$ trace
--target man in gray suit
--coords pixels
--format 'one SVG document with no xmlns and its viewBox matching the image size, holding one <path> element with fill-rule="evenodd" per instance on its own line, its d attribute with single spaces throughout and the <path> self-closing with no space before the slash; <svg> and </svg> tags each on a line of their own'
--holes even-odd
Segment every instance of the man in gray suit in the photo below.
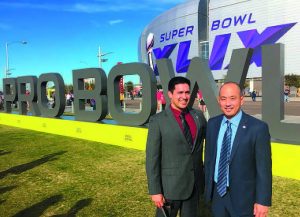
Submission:
<svg viewBox="0 0 300 217">
<path fill-rule="evenodd" d="M 146 151 L 146 168 L 148 183 L 149 195 L 157 208 L 156 217 L 164 216 L 162 210 L 163 208 L 168 216 L 175 217 L 179 211 L 181 217 L 199 217 L 199 196 L 203 190 L 204 180 L 202 155 L 203 149 L 203 143 L 206 127 L 206 121 L 202 112 L 187 108 L 190 98 L 190 82 L 187 78 L 181 77 L 175 77 L 170 80 L 168 87 L 168 95 L 171 101 L 170 106 L 163 111 L 151 117 L 149 123 L 149 127 Z"/>
<path fill-rule="evenodd" d="M 219 104 L 221 109 L 224 114 L 212 118 L 208 121 L 205 148 L 205 197 L 207 201 L 212 201 L 212 211 L 215 217 L 236 217 L 240 216 L 247 217 L 254 216 L 259 217 L 263 217 L 267 216 L 269 206 L 271 205 L 272 185 L 272 168 L 270 138 L 269 132 L 267 124 L 253 117 L 248 115 L 241 110 L 241 106 L 245 100 L 238 84 L 233 82 L 228 82 L 221 86 L 219 94 Z"/>
</svg>

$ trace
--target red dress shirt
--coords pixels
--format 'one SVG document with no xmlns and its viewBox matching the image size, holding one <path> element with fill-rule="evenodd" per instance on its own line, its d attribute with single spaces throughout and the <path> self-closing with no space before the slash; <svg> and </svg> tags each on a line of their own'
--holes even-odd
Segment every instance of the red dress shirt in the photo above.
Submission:
<svg viewBox="0 0 300 217">
<path fill-rule="evenodd" d="M 194 142 L 196 135 L 197 127 L 195 122 L 191 114 L 189 112 L 185 114 L 185 118 L 189 126 L 191 133 L 193 141 Z M 171 110 L 174 116 L 182 131 L 183 132 L 184 132 L 183 129 L 182 123 L 180 117 L 181 111 L 175 109 L 170 105 Z"/>
</svg>

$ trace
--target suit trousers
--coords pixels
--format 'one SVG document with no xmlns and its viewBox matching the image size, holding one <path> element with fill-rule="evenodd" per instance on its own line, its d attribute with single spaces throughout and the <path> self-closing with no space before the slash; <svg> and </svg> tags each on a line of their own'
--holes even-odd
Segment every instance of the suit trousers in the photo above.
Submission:
<svg viewBox="0 0 300 217">
<path fill-rule="evenodd" d="M 216 184 L 215 182 L 214 185 L 213 195 L 212 202 L 212 212 L 214 217 L 239 217 L 234 209 L 230 195 L 230 188 L 227 188 L 227 193 L 222 197 L 218 194 Z M 243 215 L 243 217 L 253 217 L 253 213 L 251 216 L 251 214 L 249 215 Z"/>
<path fill-rule="evenodd" d="M 179 211 L 181 217 L 199 217 L 200 215 L 200 209 L 199 205 L 200 199 L 199 190 L 197 190 L 195 186 L 192 194 L 188 199 L 184 200 L 176 200 L 166 199 L 165 207 L 165 211 L 168 217 L 176 217 Z M 157 209 L 156 212 L 156 217 L 165 217 L 161 209 Z"/>
</svg>

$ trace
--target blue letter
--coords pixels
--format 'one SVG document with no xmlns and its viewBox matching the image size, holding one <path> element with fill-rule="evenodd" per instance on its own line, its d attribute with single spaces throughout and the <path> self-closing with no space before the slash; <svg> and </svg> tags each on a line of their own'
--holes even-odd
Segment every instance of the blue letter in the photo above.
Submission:
<svg viewBox="0 0 300 217">
<path fill-rule="evenodd" d="M 234 26 L 236 26 L 239 22 L 241 26 L 242 25 L 243 25 L 244 22 L 247 15 L 246 13 L 243 18 L 242 16 L 236 17 L 235 15 L 234 20 Z"/>
<path fill-rule="evenodd" d="M 184 35 L 184 29 L 186 28 L 180 28 L 179 30 L 178 37 L 183 37 Z"/>
<path fill-rule="evenodd" d="M 232 18 L 229 17 L 229 18 L 224 19 L 222 23 L 222 28 L 228 28 L 231 24 Z M 225 23 L 228 19 L 228 22 L 229 20 L 228 25 L 225 25 Z"/>
<path fill-rule="evenodd" d="M 173 51 L 177 44 L 178 43 L 174 43 L 174 44 L 167 45 L 162 49 L 158 48 L 154 49 L 153 50 L 154 55 L 157 61 L 157 59 L 165 58 L 169 58 L 169 57 Z M 155 64 L 154 71 L 154 72 L 157 77 L 158 73 L 157 67 Z"/>
<path fill-rule="evenodd" d="M 251 20 L 252 17 L 252 13 L 249 14 L 248 24 L 251 24 L 257 22 L 255 20 Z"/>
<path fill-rule="evenodd" d="M 216 20 L 212 22 L 212 24 L 211 31 L 219 29 L 220 24 L 220 20 Z"/>
<path fill-rule="evenodd" d="M 231 35 L 230 32 L 229 34 L 225 34 L 216 36 L 214 42 L 210 57 L 209 62 L 209 63 L 211 70 L 218 70 L 222 69 L 222 65 L 224 60 L 227 49 Z"/>
<path fill-rule="evenodd" d="M 286 24 L 274 26 L 273 26 L 266 28 L 260 35 L 256 29 L 238 32 L 238 34 L 241 40 L 245 47 L 246 48 L 254 48 L 254 51 L 252 59 L 250 63 L 250 64 L 254 62 L 255 62 L 256 66 L 260 67 L 262 65 L 261 62 L 261 46 L 264 45 L 269 44 L 273 44 L 278 40 L 297 23 L 290 23 Z"/>
<path fill-rule="evenodd" d="M 164 34 L 161 34 L 160 38 L 160 42 L 163 42 L 164 40 Z"/>
<path fill-rule="evenodd" d="M 187 36 L 189 32 L 192 36 L 192 34 L 194 27 L 195 26 L 188 26 L 186 30 L 186 34 Z"/>
<path fill-rule="evenodd" d="M 176 29 L 172 31 L 172 39 L 177 35 L 178 31 L 177 29 Z"/>
</svg>

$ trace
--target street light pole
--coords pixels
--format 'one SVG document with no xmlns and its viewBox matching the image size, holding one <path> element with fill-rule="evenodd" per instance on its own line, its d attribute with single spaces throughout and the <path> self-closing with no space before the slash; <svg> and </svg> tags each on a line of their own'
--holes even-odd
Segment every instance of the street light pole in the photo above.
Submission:
<svg viewBox="0 0 300 217">
<path fill-rule="evenodd" d="M 109 54 L 113 53 L 114 52 L 101 53 L 101 50 L 99 45 L 98 52 L 98 56 L 97 54 L 99 64 L 99 68 L 102 68 L 102 62 L 106 62 L 109 60 L 107 59 L 103 59 L 102 57 Z"/>
<path fill-rule="evenodd" d="M 7 77 L 11 74 L 10 71 L 11 69 L 9 67 L 9 58 L 8 45 L 10 45 L 16 43 L 20 43 L 25 45 L 26 43 L 27 45 L 27 41 L 14 41 L 12 42 L 6 42 L 5 46 L 6 48 L 6 66 L 5 73 L 4 77 L 7 78 L 9 78 Z"/>
<path fill-rule="evenodd" d="M 8 77 L 9 69 L 9 61 L 8 48 L 8 44 L 6 41 L 6 63 L 5 76 L 3 77 L 7 78 Z"/>
<path fill-rule="evenodd" d="M 101 52 L 100 45 L 98 48 L 98 56 L 99 68 L 102 68 L 102 63 Z"/>
</svg>

